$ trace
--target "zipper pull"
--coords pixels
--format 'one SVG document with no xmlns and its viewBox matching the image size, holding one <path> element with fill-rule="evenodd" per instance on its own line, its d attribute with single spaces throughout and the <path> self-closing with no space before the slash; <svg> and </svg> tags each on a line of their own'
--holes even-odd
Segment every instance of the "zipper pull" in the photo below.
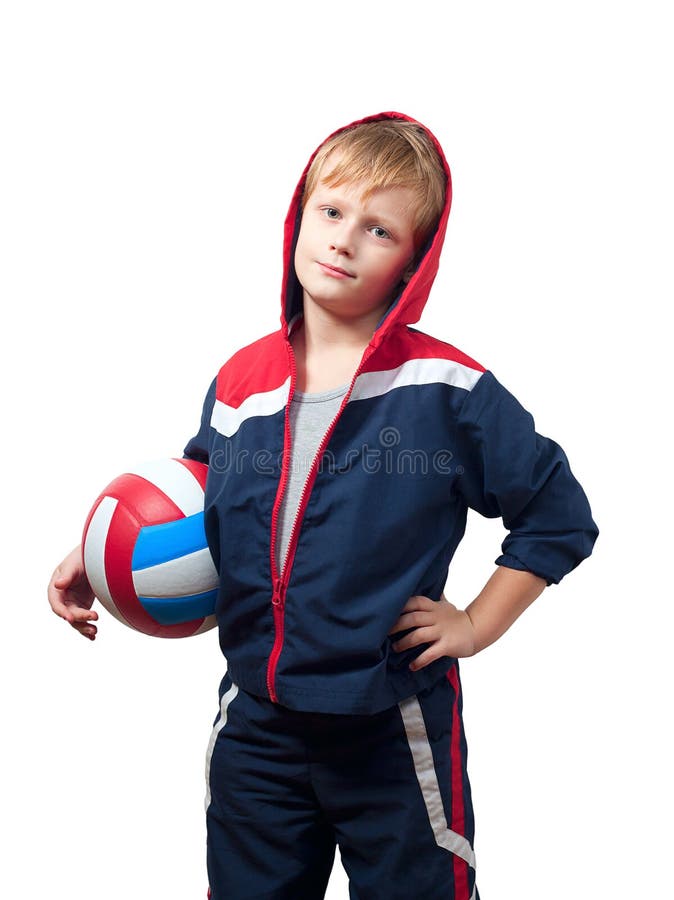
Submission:
<svg viewBox="0 0 674 900">
<path fill-rule="evenodd" d="M 282 606 L 282 599 L 281 595 L 282 591 L 282 584 L 280 578 L 274 582 L 274 585 L 272 599 L 272 604 L 278 607 Z"/>
</svg>

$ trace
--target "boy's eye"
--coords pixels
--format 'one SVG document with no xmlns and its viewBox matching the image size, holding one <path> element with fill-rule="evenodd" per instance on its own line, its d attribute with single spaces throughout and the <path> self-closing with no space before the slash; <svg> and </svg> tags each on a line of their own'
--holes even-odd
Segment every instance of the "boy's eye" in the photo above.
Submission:
<svg viewBox="0 0 674 900">
<path fill-rule="evenodd" d="M 324 209 L 324 214 L 329 218 L 335 219 L 339 217 L 339 211 L 335 208 L 329 207 Z"/>
<path fill-rule="evenodd" d="M 373 226 L 372 231 L 375 236 L 379 238 L 386 238 L 390 237 L 389 233 L 385 229 L 380 226 Z"/>
</svg>

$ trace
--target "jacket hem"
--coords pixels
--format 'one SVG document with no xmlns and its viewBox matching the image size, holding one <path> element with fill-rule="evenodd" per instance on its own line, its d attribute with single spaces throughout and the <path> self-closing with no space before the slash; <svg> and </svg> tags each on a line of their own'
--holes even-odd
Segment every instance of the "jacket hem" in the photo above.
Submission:
<svg viewBox="0 0 674 900">
<path fill-rule="evenodd" d="M 296 711 L 316 713 L 328 713 L 350 715 L 371 715 L 384 710 L 436 684 L 458 660 L 445 655 L 417 672 L 397 671 L 394 681 L 390 673 L 385 683 L 376 688 L 364 691 L 345 691 L 332 686 L 307 688 L 287 684 L 283 677 L 277 675 L 275 685 L 279 705 Z M 266 677 L 259 672 L 240 668 L 228 662 L 228 672 L 232 681 L 246 692 L 254 694 L 271 702 L 266 683 Z"/>
</svg>

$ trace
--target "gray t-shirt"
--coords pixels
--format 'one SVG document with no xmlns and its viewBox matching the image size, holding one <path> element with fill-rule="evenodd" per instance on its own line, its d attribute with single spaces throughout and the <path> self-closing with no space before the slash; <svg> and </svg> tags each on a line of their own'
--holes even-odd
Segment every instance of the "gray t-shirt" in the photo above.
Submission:
<svg viewBox="0 0 674 900">
<path fill-rule="evenodd" d="M 304 485 L 319 446 L 330 424 L 336 415 L 349 385 L 349 382 L 331 390 L 319 392 L 307 392 L 295 391 L 290 406 L 291 456 L 289 476 L 278 517 L 277 554 L 277 567 L 280 573 L 285 558 Z"/>
</svg>

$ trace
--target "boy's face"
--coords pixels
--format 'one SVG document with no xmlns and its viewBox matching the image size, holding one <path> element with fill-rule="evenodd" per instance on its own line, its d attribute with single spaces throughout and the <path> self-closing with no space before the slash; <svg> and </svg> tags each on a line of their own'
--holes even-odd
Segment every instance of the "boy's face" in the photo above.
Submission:
<svg viewBox="0 0 674 900">
<path fill-rule="evenodd" d="M 320 182 L 305 203 L 295 254 L 295 270 L 304 291 L 305 303 L 313 302 L 341 320 L 372 319 L 377 322 L 389 305 L 395 290 L 404 276 L 409 277 L 414 256 L 414 205 L 416 197 L 412 188 L 390 187 L 377 190 L 365 200 L 362 199 L 362 185 L 343 184 L 332 188 Z"/>
</svg>

